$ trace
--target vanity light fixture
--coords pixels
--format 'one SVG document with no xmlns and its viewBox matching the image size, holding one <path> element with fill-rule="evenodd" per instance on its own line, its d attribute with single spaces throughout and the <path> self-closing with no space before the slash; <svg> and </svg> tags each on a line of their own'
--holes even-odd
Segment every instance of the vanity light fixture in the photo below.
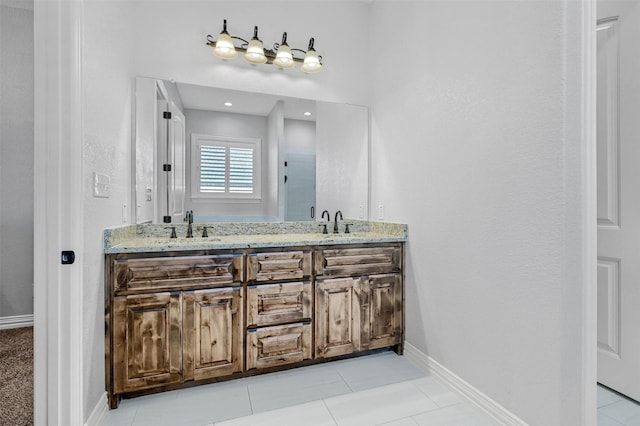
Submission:
<svg viewBox="0 0 640 426">
<path fill-rule="evenodd" d="M 314 48 L 314 38 L 311 37 L 307 50 L 292 48 L 287 44 L 287 32 L 283 33 L 282 41 L 280 44 L 274 43 L 273 50 L 264 48 L 262 41 L 258 37 L 258 27 L 254 26 L 254 31 L 253 38 L 249 41 L 237 36 L 230 35 L 227 31 L 227 22 L 225 18 L 223 21 L 223 30 L 215 40 L 211 35 L 207 35 L 207 45 L 213 48 L 213 54 L 223 59 L 232 59 L 238 56 L 238 51 L 244 53 L 244 59 L 253 64 L 272 64 L 284 69 L 293 68 L 296 62 L 302 63 L 301 70 L 306 73 L 319 73 L 322 69 L 322 56 L 318 55 Z M 294 56 L 292 52 L 299 52 L 304 54 L 304 58 Z M 242 41 L 241 46 L 235 46 L 233 42 L 234 39 Z"/>
</svg>

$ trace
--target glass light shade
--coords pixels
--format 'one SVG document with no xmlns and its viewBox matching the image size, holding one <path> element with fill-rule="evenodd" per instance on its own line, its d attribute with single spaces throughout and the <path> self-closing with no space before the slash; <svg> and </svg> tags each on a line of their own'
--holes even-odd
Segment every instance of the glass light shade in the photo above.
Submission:
<svg viewBox="0 0 640 426">
<path fill-rule="evenodd" d="M 237 57 L 237 52 L 234 47 L 233 42 L 229 34 L 225 32 L 223 32 L 217 37 L 216 44 L 213 50 L 215 55 L 223 59 L 231 59 Z"/>
<path fill-rule="evenodd" d="M 285 69 L 294 67 L 295 65 L 291 51 L 290 47 L 286 43 L 282 43 L 277 52 L 276 57 L 272 63 L 280 68 L 285 68 Z"/>
<path fill-rule="evenodd" d="M 319 57 L 317 53 L 314 49 L 311 49 L 306 53 L 303 64 L 301 67 L 301 70 L 306 73 L 319 73 L 322 69 L 322 65 L 320 62 Z"/>
<path fill-rule="evenodd" d="M 263 64 L 267 62 L 267 58 L 264 53 L 263 43 L 258 39 L 254 39 L 250 40 L 250 41 L 245 54 L 244 59 L 249 62 L 255 64 Z"/>
</svg>

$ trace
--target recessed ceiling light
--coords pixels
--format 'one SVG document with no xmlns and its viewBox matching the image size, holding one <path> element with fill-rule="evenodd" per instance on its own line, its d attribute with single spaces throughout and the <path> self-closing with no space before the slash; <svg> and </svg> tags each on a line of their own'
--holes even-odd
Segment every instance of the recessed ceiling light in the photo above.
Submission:
<svg viewBox="0 0 640 426">
<path fill-rule="evenodd" d="M 309 111 L 305 112 L 304 113 L 305 116 L 310 116 L 311 114 L 311 112 L 307 112 Z"/>
<path fill-rule="evenodd" d="M 225 106 L 229 107 L 233 105 L 231 102 L 225 102 L 224 105 Z"/>
</svg>

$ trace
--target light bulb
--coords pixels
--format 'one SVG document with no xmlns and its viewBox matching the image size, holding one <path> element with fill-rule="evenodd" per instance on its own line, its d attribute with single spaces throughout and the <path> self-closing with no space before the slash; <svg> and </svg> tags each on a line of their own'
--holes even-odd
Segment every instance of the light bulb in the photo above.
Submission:
<svg viewBox="0 0 640 426">
<path fill-rule="evenodd" d="M 214 54 L 219 57 L 223 59 L 231 59 L 236 57 L 237 55 L 232 39 L 226 29 L 226 20 L 224 20 L 223 26 L 223 30 L 217 38 L 215 46 L 213 50 Z"/>
<path fill-rule="evenodd" d="M 301 67 L 301 70 L 306 73 L 319 73 L 322 69 L 322 65 L 320 61 L 319 57 L 316 51 L 312 48 L 306 53 L 303 64 Z"/>
<path fill-rule="evenodd" d="M 250 40 L 247 50 L 245 54 L 244 59 L 251 63 L 256 64 L 263 64 L 267 62 L 267 58 L 264 53 L 263 43 L 258 39 L 254 38 L 254 39 Z"/>
<path fill-rule="evenodd" d="M 291 51 L 288 45 L 284 44 L 279 47 L 276 57 L 273 62 L 278 67 L 286 69 L 294 67 L 295 65 Z"/>
<path fill-rule="evenodd" d="M 286 31 L 283 35 L 282 42 L 279 47 L 275 58 L 273 64 L 281 68 L 287 69 L 295 66 L 291 50 L 286 42 L 287 36 Z"/>
</svg>

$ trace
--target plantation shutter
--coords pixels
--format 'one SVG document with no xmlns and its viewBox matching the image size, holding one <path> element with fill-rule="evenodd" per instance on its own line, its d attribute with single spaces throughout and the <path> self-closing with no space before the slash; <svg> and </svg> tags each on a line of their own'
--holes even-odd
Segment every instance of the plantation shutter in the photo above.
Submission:
<svg viewBox="0 0 640 426">
<path fill-rule="evenodd" d="M 207 193 L 225 193 L 226 171 L 226 147 L 203 145 L 200 148 L 200 191 Z"/>
<path fill-rule="evenodd" d="M 229 150 L 229 193 L 253 193 L 253 188 L 254 177 L 253 174 L 254 165 L 253 154 L 253 149 L 230 147 Z"/>
</svg>

